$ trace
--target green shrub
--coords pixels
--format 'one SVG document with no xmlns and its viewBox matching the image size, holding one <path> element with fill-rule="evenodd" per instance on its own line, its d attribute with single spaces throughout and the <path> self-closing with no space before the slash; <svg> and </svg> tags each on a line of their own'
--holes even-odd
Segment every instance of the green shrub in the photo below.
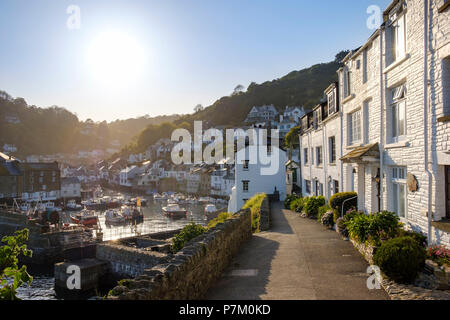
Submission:
<svg viewBox="0 0 450 320">
<path fill-rule="evenodd" d="M 318 213 L 318 217 L 317 215 L 318 222 L 322 223 L 321 222 L 322 216 L 326 213 L 331 211 L 331 207 L 327 204 L 319 208 Z"/>
<path fill-rule="evenodd" d="M 404 283 L 411 283 L 416 277 L 418 273 L 424 266 L 426 255 L 426 251 L 413 237 L 398 237 L 384 242 L 374 255 L 374 263 L 391 279 L 397 282 Z"/>
<path fill-rule="evenodd" d="M 217 225 L 223 223 L 227 220 L 233 216 L 233 214 L 225 212 L 221 213 L 214 219 L 208 222 L 207 229 L 211 229 L 215 227 Z"/>
<path fill-rule="evenodd" d="M 408 231 L 403 229 L 400 229 L 396 237 L 402 237 L 409 236 L 416 240 L 420 245 L 426 248 L 427 248 L 428 244 L 428 241 L 426 236 L 420 233 L 412 231 Z"/>
<path fill-rule="evenodd" d="M 301 213 L 303 209 L 304 205 L 304 198 L 299 198 L 291 202 L 290 206 L 290 210 L 299 213 Z"/>
<path fill-rule="evenodd" d="M 312 218 L 317 217 L 318 213 L 320 207 L 324 206 L 326 202 L 324 197 L 323 196 L 320 196 L 316 197 L 311 197 L 306 199 L 304 203 L 304 208 L 303 208 L 306 215 L 308 217 Z"/>
<path fill-rule="evenodd" d="M 200 225 L 194 224 L 196 223 L 191 223 L 183 228 L 180 233 L 179 233 L 173 238 L 172 243 L 172 252 L 175 253 L 179 251 L 191 240 L 197 237 L 202 234 L 206 231 L 206 228 Z"/>
<path fill-rule="evenodd" d="M 355 192 L 344 192 L 342 193 L 338 193 L 334 195 L 330 198 L 329 203 L 330 207 L 338 211 L 340 217 L 340 215 L 342 211 L 342 207 L 344 204 L 344 208 L 343 212 L 345 213 L 352 208 L 357 208 L 357 193 Z M 348 199 L 352 199 L 350 198 L 354 198 L 354 199 L 346 201 Z M 345 200 L 345 205 L 344 203 Z"/>
<path fill-rule="evenodd" d="M 252 230 L 255 234 L 256 233 L 260 231 L 260 212 L 262 203 L 267 196 L 266 194 L 262 193 L 261 194 L 257 194 L 246 202 L 243 207 L 243 209 L 249 209 L 251 210 Z"/>
<path fill-rule="evenodd" d="M 355 214 L 346 224 L 350 236 L 356 240 L 363 243 L 368 242 L 373 245 L 377 246 L 381 244 L 381 240 L 390 239 L 396 236 L 400 230 L 399 219 L 395 213 L 383 211 L 383 212 L 368 215 L 362 214 Z"/>
<path fill-rule="evenodd" d="M 290 206 L 293 201 L 299 198 L 298 196 L 294 195 L 288 195 L 285 200 L 284 203 L 284 205 L 285 209 L 289 209 L 291 208 Z"/>
</svg>

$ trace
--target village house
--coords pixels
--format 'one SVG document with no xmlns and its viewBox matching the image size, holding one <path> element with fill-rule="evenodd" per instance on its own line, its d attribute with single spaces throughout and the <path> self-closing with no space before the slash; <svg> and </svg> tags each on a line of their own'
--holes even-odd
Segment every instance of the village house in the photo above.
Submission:
<svg viewBox="0 0 450 320">
<path fill-rule="evenodd" d="M 275 120 L 277 115 L 279 114 L 276 108 L 272 105 L 267 105 L 269 106 L 256 106 L 252 108 L 245 121 L 247 123 L 267 122 Z"/>
<path fill-rule="evenodd" d="M 287 156 L 285 151 L 275 146 L 269 146 L 250 145 L 238 151 L 235 156 L 235 180 L 228 205 L 228 211 L 234 213 L 238 211 L 242 208 L 246 201 L 256 194 L 261 193 L 265 193 L 269 195 L 279 193 L 280 200 L 283 201 L 286 197 L 286 169 L 285 165 L 287 161 Z M 262 164 L 260 160 L 255 163 L 251 163 L 250 158 L 250 154 L 258 155 L 260 148 L 270 148 L 269 152 L 274 155 L 278 163 L 278 167 L 273 174 L 262 174 L 261 169 L 269 167 Z M 237 159 L 245 159 L 241 162 L 238 162 Z"/>
<path fill-rule="evenodd" d="M 27 200 L 38 200 L 40 199 L 44 201 L 52 200 L 56 200 L 60 198 L 61 185 L 60 178 L 60 170 L 57 162 L 52 163 L 18 163 L 23 176 L 21 195 L 22 199 Z"/>
<path fill-rule="evenodd" d="M 312 113 L 302 117 L 302 134 L 300 138 L 302 157 L 303 195 L 323 194 L 327 197 L 337 191 L 354 191 L 358 193 L 358 209 L 368 213 L 385 210 L 396 212 L 404 226 L 427 235 L 430 243 L 450 244 L 448 221 L 450 217 L 450 152 L 448 142 L 450 111 L 450 14 L 444 0 L 428 2 L 429 6 L 424 6 L 424 1 L 404 1 L 396 0 L 391 3 L 384 13 L 384 22 L 362 47 L 352 51 L 342 60 L 343 67 L 338 70 L 337 114 L 334 120 L 325 120 L 323 107 L 316 107 Z M 329 139 L 335 136 L 336 156 L 331 158 L 333 144 Z M 329 106 L 327 118 L 331 118 Z M 335 159 L 336 165 L 329 165 Z"/>
<path fill-rule="evenodd" d="M 79 201 L 81 198 L 81 182 L 75 177 L 63 177 L 65 178 L 61 178 L 61 190 L 60 194 L 61 196 L 65 201 L 73 199 Z"/>
</svg>

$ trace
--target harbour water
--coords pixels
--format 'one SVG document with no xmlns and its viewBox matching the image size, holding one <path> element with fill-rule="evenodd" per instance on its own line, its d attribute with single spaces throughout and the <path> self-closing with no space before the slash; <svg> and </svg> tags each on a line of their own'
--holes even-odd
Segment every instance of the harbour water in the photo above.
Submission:
<svg viewBox="0 0 450 320">
<path fill-rule="evenodd" d="M 181 219 L 171 219 L 163 214 L 162 207 L 166 205 L 168 201 L 154 201 L 150 200 L 147 207 L 142 208 L 144 215 L 144 222 L 138 225 L 110 226 L 106 226 L 105 221 L 105 216 L 104 212 L 96 212 L 99 218 L 100 226 L 103 233 L 103 240 L 106 241 L 130 237 L 137 235 L 142 235 L 164 231 L 179 229 L 192 222 L 202 225 L 207 225 L 208 221 L 208 217 L 204 213 L 204 206 L 200 204 L 192 204 L 180 205 L 187 209 L 190 213 L 188 217 Z M 34 277 L 33 283 L 29 286 L 24 286 L 18 289 L 18 297 L 25 300 L 56 300 L 54 288 L 54 276 L 38 274 L 32 274 Z M 66 222 L 70 222 L 70 217 L 68 212 L 63 214 L 63 218 Z"/>
</svg>

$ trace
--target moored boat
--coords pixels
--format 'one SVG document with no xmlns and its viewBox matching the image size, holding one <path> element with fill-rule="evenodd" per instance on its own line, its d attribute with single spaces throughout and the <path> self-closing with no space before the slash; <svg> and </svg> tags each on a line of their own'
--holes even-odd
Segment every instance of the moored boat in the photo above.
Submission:
<svg viewBox="0 0 450 320">
<path fill-rule="evenodd" d="M 177 204 L 168 204 L 167 206 L 162 208 L 163 212 L 168 216 L 172 218 L 180 218 L 185 217 L 188 215 L 188 211 L 184 208 L 181 207 Z"/>
<path fill-rule="evenodd" d="M 217 208 L 214 204 L 208 204 L 206 205 L 204 210 L 205 214 L 214 213 L 218 211 Z"/>
<path fill-rule="evenodd" d="M 80 212 L 76 214 L 72 214 L 70 215 L 71 219 L 74 223 L 88 227 L 91 227 L 98 226 L 99 222 L 98 223 L 98 218 L 95 214 L 95 212 L 90 210 L 85 209 Z"/>
<path fill-rule="evenodd" d="M 123 216 L 119 210 L 113 209 L 109 209 L 111 210 L 107 210 L 105 214 L 105 224 L 108 225 L 119 225 L 124 224 L 127 222 L 125 217 Z"/>
<path fill-rule="evenodd" d="M 75 200 L 69 200 L 66 205 L 65 208 L 66 211 L 78 211 L 82 210 L 82 206 L 78 204 L 77 204 Z"/>
</svg>

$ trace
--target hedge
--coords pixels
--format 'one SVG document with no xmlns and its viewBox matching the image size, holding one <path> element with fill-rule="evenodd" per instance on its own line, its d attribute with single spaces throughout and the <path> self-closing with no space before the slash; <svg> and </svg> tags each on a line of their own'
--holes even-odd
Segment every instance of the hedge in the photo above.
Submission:
<svg viewBox="0 0 450 320">
<path fill-rule="evenodd" d="M 251 209 L 252 231 L 257 234 L 260 230 L 260 212 L 262 203 L 267 196 L 265 193 L 260 193 L 262 194 L 257 194 L 250 199 L 244 204 L 243 209 Z"/>
<path fill-rule="evenodd" d="M 330 198 L 329 203 L 330 207 L 338 211 L 340 216 L 342 211 L 342 206 L 344 205 L 344 209 L 343 211 L 344 213 L 348 211 L 353 208 L 357 209 L 357 201 L 358 201 L 356 192 L 344 192 L 342 193 L 338 193 L 334 195 Z M 355 198 L 351 200 L 349 200 L 351 198 Z M 346 200 L 345 205 L 344 203 Z"/>
<path fill-rule="evenodd" d="M 305 199 L 304 206 L 303 210 L 307 217 L 313 218 L 318 216 L 319 208 L 325 205 L 326 201 L 324 197 L 322 196 L 318 196 L 316 197 L 310 197 Z"/>
<path fill-rule="evenodd" d="M 419 271 L 424 267 L 426 256 L 426 249 L 418 243 L 414 238 L 408 236 L 391 239 L 381 245 L 376 252 L 374 256 L 374 261 L 375 265 L 379 266 L 382 272 L 391 279 L 400 283 L 410 283 L 415 280 Z"/>
</svg>

